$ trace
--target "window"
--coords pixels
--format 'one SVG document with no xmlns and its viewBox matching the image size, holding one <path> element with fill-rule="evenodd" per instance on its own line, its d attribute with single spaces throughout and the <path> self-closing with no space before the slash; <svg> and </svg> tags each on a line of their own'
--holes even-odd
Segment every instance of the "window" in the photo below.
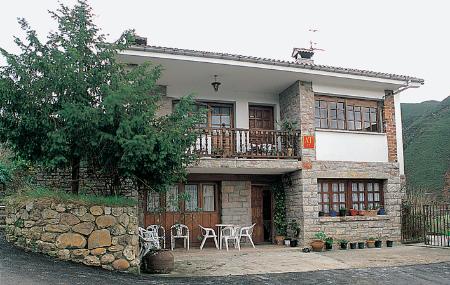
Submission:
<svg viewBox="0 0 450 285">
<path fill-rule="evenodd" d="M 202 210 L 205 211 L 214 211 L 215 209 L 215 198 L 214 200 L 215 189 L 214 185 L 203 185 L 203 191 L 202 195 L 203 197 L 202 206 Z"/>
<path fill-rule="evenodd" d="M 173 185 L 175 186 L 171 186 L 166 193 L 166 211 L 171 212 L 175 212 L 179 210 L 178 190 L 178 185 Z"/>
<path fill-rule="evenodd" d="M 379 110 L 377 101 L 369 100 L 365 100 L 345 99 L 336 97 L 316 96 L 315 105 L 315 127 L 317 128 L 361 131 L 376 132 L 380 131 L 380 126 L 381 121 L 378 114 Z"/>
<path fill-rule="evenodd" d="M 381 181 L 370 181 L 334 180 L 318 180 L 319 210 L 327 214 L 332 210 L 337 212 L 342 208 L 359 210 L 370 209 L 376 209 L 383 206 L 383 194 Z"/>
<path fill-rule="evenodd" d="M 188 184 L 184 186 L 184 191 L 187 196 L 185 202 L 185 211 L 195 211 L 199 208 L 198 205 L 198 186 L 195 184 Z"/>
<path fill-rule="evenodd" d="M 147 193 L 147 211 L 150 212 L 156 212 L 159 210 L 160 206 L 160 193 L 154 191 L 150 191 L 148 192 Z"/>
</svg>

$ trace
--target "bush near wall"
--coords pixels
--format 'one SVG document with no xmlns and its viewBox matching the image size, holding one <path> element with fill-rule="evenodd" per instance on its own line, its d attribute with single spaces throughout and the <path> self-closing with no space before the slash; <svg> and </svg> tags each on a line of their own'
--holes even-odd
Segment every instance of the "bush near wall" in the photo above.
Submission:
<svg viewBox="0 0 450 285">
<path fill-rule="evenodd" d="M 93 205 L 84 201 L 79 202 L 73 201 L 69 202 L 54 198 L 44 197 L 30 197 L 25 194 L 26 198 L 18 199 L 8 199 L 6 207 L 6 226 L 5 230 L 7 240 L 24 249 L 42 253 L 62 259 L 82 263 L 89 266 L 95 266 L 110 270 L 114 270 L 137 273 L 139 272 L 139 239 L 137 233 L 138 222 L 136 206 L 117 206 Z"/>
</svg>

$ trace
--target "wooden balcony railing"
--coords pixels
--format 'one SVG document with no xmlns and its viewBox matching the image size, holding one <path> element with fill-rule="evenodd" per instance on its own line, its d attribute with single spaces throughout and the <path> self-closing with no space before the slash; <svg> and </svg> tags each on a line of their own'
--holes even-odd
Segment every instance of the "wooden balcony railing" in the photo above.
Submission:
<svg viewBox="0 0 450 285">
<path fill-rule="evenodd" d="M 226 158 L 237 157 L 248 158 L 295 159 L 300 159 L 300 131 L 289 132 L 274 130 L 258 130 L 230 128 L 204 128 L 198 130 L 199 134 L 195 145 L 191 147 L 190 151 L 197 154 L 202 157 L 215 157 Z"/>
</svg>

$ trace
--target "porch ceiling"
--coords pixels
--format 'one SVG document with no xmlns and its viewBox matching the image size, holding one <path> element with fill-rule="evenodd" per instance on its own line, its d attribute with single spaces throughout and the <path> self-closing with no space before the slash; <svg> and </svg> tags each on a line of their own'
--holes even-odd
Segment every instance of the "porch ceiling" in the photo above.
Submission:
<svg viewBox="0 0 450 285">
<path fill-rule="evenodd" d="M 311 74 L 294 70 L 282 70 L 274 66 L 251 66 L 239 65 L 223 62 L 210 62 L 185 58 L 175 58 L 169 57 L 163 54 L 151 53 L 142 53 L 128 51 L 119 55 L 119 59 L 123 62 L 134 64 L 139 64 L 148 61 L 162 66 L 164 70 L 161 78 L 159 84 L 168 86 L 171 95 L 179 96 L 194 93 L 212 98 L 215 96 L 219 99 L 221 94 L 245 92 L 269 94 L 278 94 L 297 80 L 311 81 L 319 84 L 343 86 L 376 90 L 397 89 L 404 83 L 398 81 L 390 80 L 372 79 L 373 81 L 351 78 L 346 78 L 342 74 L 334 76 L 317 74 Z M 211 85 L 214 79 L 213 75 L 218 75 L 218 79 L 222 83 L 220 87 L 219 92 L 215 93 Z"/>
</svg>

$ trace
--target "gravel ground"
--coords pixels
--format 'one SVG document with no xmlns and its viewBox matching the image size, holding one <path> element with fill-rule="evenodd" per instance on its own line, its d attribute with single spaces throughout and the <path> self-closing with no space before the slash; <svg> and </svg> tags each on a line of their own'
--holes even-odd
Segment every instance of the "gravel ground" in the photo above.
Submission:
<svg viewBox="0 0 450 285">
<path fill-rule="evenodd" d="M 168 284 L 280 284 L 286 285 L 293 284 L 392 284 L 400 285 L 405 284 L 411 285 L 416 284 L 450 284 L 450 262 L 394 267 L 386 267 L 355 269 L 327 270 L 304 272 L 300 272 L 242 275 L 244 276 L 173 277 L 146 275 L 137 276 L 128 274 L 114 273 L 69 262 L 65 262 L 46 256 L 29 252 L 25 252 L 12 246 L 5 241 L 4 237 L 0 234 L 0 285 L 37 284 Z"/>
</svg>

